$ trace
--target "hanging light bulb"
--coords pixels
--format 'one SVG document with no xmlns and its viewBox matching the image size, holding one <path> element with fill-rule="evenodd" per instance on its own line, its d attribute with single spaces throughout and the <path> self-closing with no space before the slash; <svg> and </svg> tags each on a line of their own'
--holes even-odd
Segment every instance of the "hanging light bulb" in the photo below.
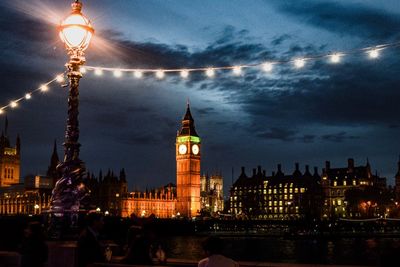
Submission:
<svg viewBox="0 0 400 267">
<path fill-rule="evenodd" d="M 15 101 L 11 101 L 10 104 L 10 105 L 12 108 L 16 108 L 18 105 L 19 104 Z"/>
<path fill-rule="evenodd" d="M 304 67 L 305 63 L 305 59 L 295 59 L 294 62 L 294 64 L 296 68 L 300 68 Z"/>
<path fill-rule="evenodd" d="M 240 75 L 241 75 L 242 71 L 242 67 L 240 66 L 234 66 L 233 69 L 233 74 L 237 76 Z"/>
<path fill-rule="evenodd" d="M 56 81 L 60 83 L 64 82 L 64 78 L 63 74 L 60 74 L 56 76 Z"/>
<path fill-rule="evenodd" d="M 160 79 L 164 78 L 165 74 L 166 73 L 162 70 L 158 70 L 157 72 L 156 70 L 156 76 L 159 80 Z"/>
<path fill-rule="evenodd" d="M 183 70 L 180 72 L 180 76 L 183 78 L 187 78 L 189 75 L 189 71 L 187 70 Z"/>
<path fill-rule="evenodd" d="M 84 74 L 87 72 L 87 69 L 84 67 L 80 67 L 80 71 L 83 75 Z"/>
<path fill-rule="evenodd" d="M 3 108 L 0 109 L 0 114 L 3 114 L 4 112 Z"/>
<path fill-rule="evenodd" d="M 375 59 L 379 57 L 379 50 L 377 49 L 373 49 L 369 51 L 368 50 L 369 57 L 373 59 Z"/>
<path fill-rule="evenodd" d="M 341 56 L 343 56 L 337 53 L 330 55 L 330 62 L 335 63 L 339 63 L 341 59 Z"/>
<path fill-rule="evenodd" d="M 208 68 L 206 71 L 206 75 L 209 77 L 214 77 L 215 75 L 215 70 L 212 68 Z"/>
<path fill-rule="evenodd" d="M 48 85 L 44 84 L 40 86 L 40 90 L 43 92 L 44 92 L 48 91 L 49 87 L 48 89 Z"/>
<path fill-rule="evenodd" d="M 137 78 L 142 78 L 143 74 L 143 72 L 141 71 L 136 70 L 138 71 L 134 71 L 134 77 Z"/>
<path fill-rule="evenodd" d="M 262 67 L 263 71 L 267 72 L 271 72 L 273 68 L 273 67 L 272 63 L 267 62 L 263 64 Z"/>
<path fill-rule="evenodd" d="M 94 72 L 96 74 L 94 75 L 101 76 L 103 74 L 103 70 L 100 68 L 96 68 Z"/>
<path fill-rule="evenodd" d="M 32 94 L 29 93 L 25 94 L 25 99 L 29 100 L 30 98 L 31 100 L 31 95 Z"/>
<path fill-rule="evenodd" d="M 118 69 L 113 72 L 114 77 L 117 77 L 118 78 L 122 76 L 122 71 Z"/>
</svg>

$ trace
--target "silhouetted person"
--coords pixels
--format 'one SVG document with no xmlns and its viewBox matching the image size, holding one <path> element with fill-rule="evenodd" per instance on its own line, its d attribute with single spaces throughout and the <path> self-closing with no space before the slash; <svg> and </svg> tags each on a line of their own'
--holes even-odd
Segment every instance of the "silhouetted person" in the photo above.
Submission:
<svg viewBox="0 0 400 267">
<path fill-rule="evenodd" d="M 20 251 L 21 255 L 21 267 L 40 267 L 44 266 L 47 260 L 48 256 L 48 249 L 43 232 L 42 227 L 39 222 L 31 222 L 28 226 L 24 231 L 24 238 L 21 247 Z"/>
<path fill-rule="evenodd" d="M 223 246 L 223 242 L 220 238 L 216 237 L 208 237 L 203 243 L 203 249 L 206 253 L 207 257 L 199 261 L 198 266 L 199 267 L 239 267 L 239 264 L 231 259 L 226 257 L 222 255 Z"/>
<path fill-rule="evenodd" d="M 89 266 L 93 263 L 98 262 L 105 262 L 105 257 L 104 252 L 101 244 L 99 240 L 99 234 L 102 229 L 104 225 L 103 216 L 98 213 L 89 213 L 87 217 L 87 227 L 83 231 L 80 236 L 78 242 L 77 252 L 78 258 L 78 267 L 84 267 Z"/>
<path fill-rule="evenodd" d="M 128 232 L 128 246 L 126 255 L 123 261 L 125 263 L 130 264 L 153 265 L 152 258 L 152 245 L 151 247 L 153 236 L 152 232 L 139 226 L 132 226 Z"/>
<path fill-rule="evenodd" d="M 159 264 L 162 265 L 166 265 L 167 261 L 166 254 L 161 245 L 160 243 L 157 247 L 157 249 L 155 253 L 156 258 Z"/>
</svg>

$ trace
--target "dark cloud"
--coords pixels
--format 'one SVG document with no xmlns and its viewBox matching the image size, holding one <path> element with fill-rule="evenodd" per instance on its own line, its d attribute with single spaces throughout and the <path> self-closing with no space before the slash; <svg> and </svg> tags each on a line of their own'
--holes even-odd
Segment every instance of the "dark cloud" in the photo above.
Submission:
<svg viewBox="0 0 400 267">
<path fill-rule="evenodd" d="M 258 133 L 257 136 L 264 139 L 271 140 L 289 141 L 293 141 L 295 136 L 297 132 L 296 131 L 282 128 L 273 127 L 263 132 Z"/>
<path fill-rule="evenodd" d="M 197 114 L 201 115 L 201 116 L 205 115 L 209 115 L 211 113 L 215 113 L 215 109 L 211 107 L 206 107 L 208 108 L 195 108 Z"/>
<path fill-rule="evenodd" d="M 357 3 L 337 2 L 329 1 L 321 2 L 305 0 L 298 1 L 274 1 L 279 11 L 292 16 L 301 21 L 316 27 L 322 28 L 343 35 L 359 36 L 359 37 L 382 40 L 386 40 L 389 38 L 394 38 L 399 36 L 398 30 L 400 27 L 400 20 L 397 14 L 386 11 L 366 6 L 361 2 Z"/>
<path fill-rule="evenodd" d="M 305 143 L 310 143 L 314 142 L 314 141 L 316 137 L 315 135 L 306 134 L 302 136 L 297 139 Z"/>
<path fill-rule="evenodd" d="M 400 125 L 396 124 L 392 124 L 388 126 L 390 129 L 396 129 L 400 128 Z"/>
<path fill-rule="evenodd" d="M 271 45 L 276 46 L 280 45 L 284 42 L 291 39 L 291 36 L 287 34 L 283 34 L 279 36 L 274 38 L 271 42 Z"/>
<path fill-rule="evenodd" d="M 349 136 L 347 132 L 338 132 L 338 133 L 322 135 L 321 138 L 324 140 L 332 142 L 338 142 L 336 143 L 342 142 L 348 140 L 352 140 L 361 138 L 358 136 L 350 135 Z"/>
</svg>

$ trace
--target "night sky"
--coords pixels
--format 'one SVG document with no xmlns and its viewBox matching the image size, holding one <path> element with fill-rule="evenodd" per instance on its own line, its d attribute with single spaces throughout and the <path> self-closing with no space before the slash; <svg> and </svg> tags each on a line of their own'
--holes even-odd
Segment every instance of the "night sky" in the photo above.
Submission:
<svg viewBox="0 0 400 267">
<path fill-rule="evenodd" d="M 175 137 L 189 97 L 197 131 L 202 138 L 202 173 L 221 171 L 225 178 L 225 189 L 231 184 L 232 168 L 236 180 L 241 166 L 246 166 L 248 175 L 255 166 L 261 165 L 269 174 L 276 169 L 276 164 L 282 163 L 284 172 L 291 173 L 297 161 L 303 170 L 305 165 L 323 167 L 325 160 L 330 160 L 332 167 L 345 167 L 349 157 L 353 157 L 357 165 L 366 163 L 367 156 L 373 169 L 393 183 L 400 151 L 400 47 L 383 50 L 380 59 L 372 60 L 364 53 L 344 57 L 342 63 L 334 65 L 322 60 L 308 62 L 302 70 L 296 70 L 289 64 L 277 66 L 269 75 L 257 69 L 247 69 L 242 76 L 236 77 L 229 71 L 218 72 L 212 80 L 201 73 L 191 74 L 189 79 L 183 80 L 177 75 L 169 75 L 161 81 L 150 76 L 139 80 L 127 74 L 120 78 L 114 78 L 111 72 L 98 77 L 91 73 L 85 74 L 80 87 L 80 129 L 81 157 L 86 163 L 87 169 L 96 173 L 101 169 L 105 172 L 110 168 L 116 172 L 125 167 L 131 189 L 159 186 L 175 180 Z M 288 1 L 203 1 L 173 1 L 89 0 L 84 2 L 83 12 L 92 20 L 96 35 L 86 54 L 87 64 L 93 66 L 136 68 L 174 68 L 245 64 L 274 60 L 287 60 L 295 57 L 349 50 L 386 43 L 398 42 L 400 35 L 400 4 L 398 0 Z M 56 24 L 70 12 L 70 1 L 17 1 L 0 2 L 0 74 L 1 80 L 0 105 L 5 105 L 63 71 L 67 56 L 57 33 Z M 34 95 L 31 100 L 8 112 L 9 134 L 14 145 L 17 132 L 22 137 L 22 174 L 45 173 L 49 164 L 54 138 L 58 143 L 58 150 L 61 158 L 67 108 L 67 89 L 54 84 L 48 92 Z M 0 123 L 5 123 L 3 114 Z"/>
</svg>

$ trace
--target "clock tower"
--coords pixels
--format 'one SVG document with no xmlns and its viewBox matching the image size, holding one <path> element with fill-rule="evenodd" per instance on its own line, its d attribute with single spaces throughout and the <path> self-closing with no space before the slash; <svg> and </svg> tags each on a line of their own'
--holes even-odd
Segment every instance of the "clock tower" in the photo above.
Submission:
<svg viewBox="0 0 400 267">
<path fill-rule="evenodd" d="M 185 217 L 193 217 L 197 215 L 200 210 L 200 171 L 201 149 L 201 141 L 195 129 L 194 122 L 190 110 L 189 102 L 187 105 L 186 113 L 182 121 L 181 129 L 178 131 L 176 141 L 176 152 L 177 174 L 176 183 L 177 199 L 176 212 Z"/>
</svg>

